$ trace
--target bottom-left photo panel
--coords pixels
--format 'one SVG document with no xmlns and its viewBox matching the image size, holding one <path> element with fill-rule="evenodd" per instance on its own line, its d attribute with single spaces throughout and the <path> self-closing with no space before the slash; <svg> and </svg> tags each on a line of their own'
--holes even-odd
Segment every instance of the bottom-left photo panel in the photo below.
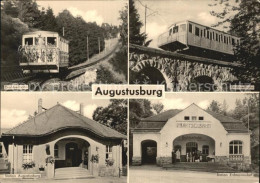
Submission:
<svg viewBox="0 0 260 183">
<path fill-rule="evenodd" d="M 127 183 L 127 125 L 127 111 L 128 104 L 126 100 L 92 99 L 91 93 L 80 93 L 26 92 L 1 92 L 1 121 L 0 144 L 0 182 L 25 182 L 31 179 L 37 182 L 57 182 L 57 180 L 63 180 L 70 182 L 77 180 L 77 182 L 104 182 Z"/>
</svg>

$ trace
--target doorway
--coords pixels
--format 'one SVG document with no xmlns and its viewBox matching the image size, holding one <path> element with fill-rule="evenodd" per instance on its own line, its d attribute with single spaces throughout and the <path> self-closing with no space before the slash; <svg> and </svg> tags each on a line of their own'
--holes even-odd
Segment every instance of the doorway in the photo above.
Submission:
<svg viewBox="0 0 260 183">
<path fill-rule="evenodd" d="M 81 161 L 82 152 L 81 151 L 78 147 L 77 143 L 71 142 L 69 143 L 67 143 L 65 149 L 66 147 L 66 167 L 76 167 L 80 165 Z"/>
</svg>

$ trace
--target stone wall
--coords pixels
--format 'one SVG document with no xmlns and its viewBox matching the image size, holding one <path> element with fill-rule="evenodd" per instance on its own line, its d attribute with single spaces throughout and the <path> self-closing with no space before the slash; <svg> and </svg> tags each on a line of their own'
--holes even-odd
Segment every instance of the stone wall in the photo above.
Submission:
<svg viewBox="0 0 260 183">
<path fill-rule="evenodd" d="M 156 160 L 157 165 L 162 166 L 166 164 L 172 164 L 172 157 L 157 157 Z"/>
<path fill-rule="evenodd" d="M 236 80 L 236 77 L 231 73 L 232 69 L 231 67 L 214 64 L 209 64 L 190 61 L 190 60 L 165 57 L 163 56 L 156 56 L 153 54 L 142 53 L 138 52 L 130 51 L 129 58 L 130 69 L 135 72 L 139 72 L 146 67 L 152 67 L 157 69 L 161 72 L 165 79 L 166 85 L 167 83 L 167 88 L 171 89 L 178 84 L 178 91 L 187 91 L 190 85 L 196 77 L 202 76 L 206 76 L 211 77 L 218 91 L 223 91 L 223 84 L 232 82 Z"/>
<path fill-rule="evenodd" d="M 132 164 L 133 166 L 137 166 L 141 165 L 142 161 L 141 162 L 141 157 L 133 157 L 132 160 Z"/>
</svg>

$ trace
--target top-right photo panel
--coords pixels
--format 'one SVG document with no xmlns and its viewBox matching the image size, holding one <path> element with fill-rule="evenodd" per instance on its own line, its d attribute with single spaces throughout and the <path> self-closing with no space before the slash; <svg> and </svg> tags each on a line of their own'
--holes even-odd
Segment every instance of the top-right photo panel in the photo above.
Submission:
<svg viewBox="0 0 260 183">
<path fill-rule="evenodd" d="M 158 0 L 129 0 L 129 80 L 130 84 L 164 84 L 167 91 L 179 92 L 186 91 L 195 92 L 208 91 L 231 92 L 235 91 L 239 92 L 244 91 L 259 91 L 260 87 L 260 48 L 260 36 L 259 25 L 257 21 L 259 10 L 259 0 L 244 1 L 230 0 L 168 0 L 164 1 Z"/>
</svg>

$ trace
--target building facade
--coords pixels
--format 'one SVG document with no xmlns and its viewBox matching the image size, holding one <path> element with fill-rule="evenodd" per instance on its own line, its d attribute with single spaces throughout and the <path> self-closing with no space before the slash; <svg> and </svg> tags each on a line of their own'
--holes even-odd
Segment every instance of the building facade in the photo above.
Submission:
<svg viewBox="0 0 260 183">
<path fill-rule="evenodd" d="M 223 115 L 217 114 L 213 112 L 203 110 L 195 104 L 192 104 L 184 110 L 170 110 L 148 118 L 142 119 L 138 126 L 133 131 L 133 150 L 132 165 L 139 165 L 149 163 L 153 163 L 158 165 L 171 164 L 177 151 L 180 151 L 180 156 L 179 161 L 184 162 L 190 161 L 190 154 L 196 153 L 198 162 L 213 161 L 223 163 L 228 163 L 237 162 L 245 164 L 251 164 L 250 141 L 250 131 L 246 128 L 242 122 Z"/>
<path fill-rule="evenodd" d="M 114 168 L 114 174 L 119 174 L 118 170 L 122 168 L 122 151 L 124 142 L 126 136 L 110 128 L 88 118 L 83 115 L 83 105 L 81 105 L 80 114 L 65 107 L 59 104 L 47 110 L 43 111 L 41 105 L 41 100 L 39 104 L 38 114 L 34 117 L 25 122 L 2 134 L 2 140 L 7 150 L 8 160 L 11 166 L 11 172 L 20 174 L 22 173 L 41 174 L 50 178 L 54 178 L 57 170 L 61 168 L 76 167 L 86 170 L 90 174 L 95 176 L 100 174 L 102 170 L 106 167 Z"/>
</svg>

